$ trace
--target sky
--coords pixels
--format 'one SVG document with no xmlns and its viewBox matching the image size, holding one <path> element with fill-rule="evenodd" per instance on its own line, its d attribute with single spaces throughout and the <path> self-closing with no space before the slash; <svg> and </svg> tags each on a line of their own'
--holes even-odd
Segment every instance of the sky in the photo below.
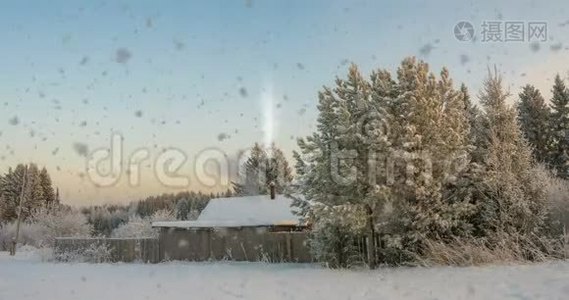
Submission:
<svg viewBox="0 0 569 300">
<path fill-rule="evenodd" d="M 256 142 L 275 142 L 291 158 L 297 138 L 311 134 L 315 129 L 317 93 L 324 86 L 332 86 L 336 77 L 344 77 L 350 64 L 357 64 L 365 75 L 380 67 L 394 71 L 404 57 L 415 56 L 428 62 L 435 73 L 446 65 L 457 85 L 464 82 L 475 97 L 489 68 L 499 68 L 512 94 L 512 104 L 524 83 L 534 84 L 549 99 L 552 80 L 556 73 L 567 79 L 569 68 L 569 4 L 565 1 L 436 1 L 343 1 L 317 0 L 261 1 L 257 0 L 159 1 L 142 0 L 134 1 L 0 1 L 0 174 L 20 163 L 35 163 L 48 169 L 64 203 L 72 205 L 94 205 L 106 203 L 124 203 L 151 195 L 182 190 L 218 191 L 227 188 L 228 178 L 219 174 L 232 174 L 241 157 L 240 153 Z M 527 27 L 524 41 L 484 41 L 482 22 L 515 22 L 529 26 L 529 22 L 547 22 L 547 37 L 541 41 L 527 41 Z M 462 20 L 471 23 L 475 31 L 472 41 L 459 41 L 454 34 L 455 25 Z M 101 151 L 110 148 L 113 154 L 106 159 Z"/>
</svg>

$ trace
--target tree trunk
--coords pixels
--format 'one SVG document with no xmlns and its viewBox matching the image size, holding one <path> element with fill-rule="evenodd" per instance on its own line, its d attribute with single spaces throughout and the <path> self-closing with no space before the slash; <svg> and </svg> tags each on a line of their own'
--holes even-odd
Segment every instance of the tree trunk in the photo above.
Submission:
<svg viewBox="0 0 569 300">
<path fill-rule="evenodd" d="M 370 206 L 366 204 L 367 222 L 367 235 L 368 233 L 367 241 L 367 255 L 368 265 L 370 269 L 372 269 L 376 268 L 375 241 L 375 234 L 373 218 L 373 212 Z"/>
</svg>

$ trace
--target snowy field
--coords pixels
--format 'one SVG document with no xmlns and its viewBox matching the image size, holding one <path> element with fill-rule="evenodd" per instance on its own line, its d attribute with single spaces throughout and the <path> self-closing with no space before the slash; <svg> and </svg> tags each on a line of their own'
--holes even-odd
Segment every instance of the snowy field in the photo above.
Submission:
<svg viewBox="0 0 569 300">
<path fill-rule="evenodd" d="M 152 265 L 148 264 L 83 264 L 45 263 L 29 253 L 23 253 L 14 258 L 0 251 L 0 300 L 39 299 L 63 300 L 68 299 L 95 299 L 99 300 L 126 299 L 308 299 L 454 299 L 569 299 L 569 262 L 560 262 L 537 265 L 457 268 L 410 268 L 382 269 L 374 271 L 330 270 L 311 265 L 243 263 L 191 263 L 175 262 Z"/>
</svg>

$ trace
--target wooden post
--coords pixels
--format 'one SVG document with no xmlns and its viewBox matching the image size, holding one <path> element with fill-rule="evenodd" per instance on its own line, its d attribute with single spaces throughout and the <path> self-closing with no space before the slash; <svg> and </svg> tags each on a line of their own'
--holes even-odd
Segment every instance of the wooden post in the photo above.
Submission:
<svg viewBox="0 0 569 300">
<path fill-rule="evenodd" d="M 275 186 L 276 186 L 274 181 L 271 181 L 269 185 L 270 191 L 270 198 L 271 200 L 275 200 L 276 196 Z"/>
<path fill-rule="evenodd" d="M 294 233 L 290 232 L 290 231 L 285 234 L 286 238 L 286 246 L 287 258 L 288 262 L 293 262 L 293 253 L 292 240 L 292 236 L 290 236 Z"/>
<path fill-rule="evenodd" d="M 212 249 L 212 230 L 207 230 L 207 253 L 204 257 L 208 256 L 207 257 L 208 260 L 215 260 Z"/>
</svg>

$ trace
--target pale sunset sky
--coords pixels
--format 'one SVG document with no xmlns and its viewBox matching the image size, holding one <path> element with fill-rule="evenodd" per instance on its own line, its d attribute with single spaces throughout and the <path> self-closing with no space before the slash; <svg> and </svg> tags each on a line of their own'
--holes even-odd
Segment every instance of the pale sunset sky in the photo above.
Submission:
<svg viewBox="0 0 569 300">
<path fill-rule="evenodd" d="M 497 65 L 510 89 L 513 103 L 523 84 L 532 83 L 549 99 L 552 77 L 558 72 L 566 79 L 569 69 L 569 2 L 565 1 L 365 1 L 296 0 L 278 1 L 245 0 L 169 1 L 74 1 L 68 0 L 38 1 L 0 1 L 0 174 L 20 163 L 35 163 L 48 169 L 66 204 L 81 205 L 126 202 L 165 192 L 184 190 L 217 191 L 224 187 L 209 187 L 196 178 L 196 160 L 202 161 L 204 153 L 222 153 L 233 163 L 238 152 L 257 142 L 274 141 L 290 158 L 297 139 L 313 132 L 317 113 L 317 93 L 324 85 L 331 86 L 337 76 L 344 77 L 350 63 L 356 63 L 366 75 L 376 68 L 395 69 L 405 56 L 414 56 L 426 60 L 436 72 L 447 65 L 456 84 L 466 83 L 474 99 L 488 68 Z M 124 162 L 118 182 L 107 187 L 97 186 L 86 172 L 87 158 L 96 150 L 110 147 L 113 132 L 122 136 Z M 524 41 L 483 42 L 482 25 L 483 21 L 522 22 L 527 27 L 529 22 L 547 22 L 546 41 L 529 42 L 527 28 Z M 190 178 L 187 186 L 167 187 L 157 177 L 155 166 L 164 151 L 172 148 L 183 151 L 186 161 L 176 173 Z M 128 181 L 128 158 L 141 150 L 147 150 L 150 156 L 142 162 L 140 182 L 134 186 Z M 458 21 L 469 21 L 475 28 L 473 41 L 458 41 L 453 32 Z"/>
</svg>

